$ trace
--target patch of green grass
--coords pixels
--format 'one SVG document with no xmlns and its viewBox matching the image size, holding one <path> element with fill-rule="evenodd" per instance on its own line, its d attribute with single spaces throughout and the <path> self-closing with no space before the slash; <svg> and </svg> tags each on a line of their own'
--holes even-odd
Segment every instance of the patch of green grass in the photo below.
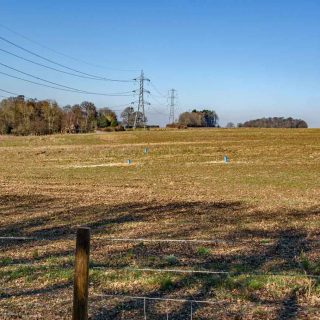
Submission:
<svg viewBox="0 0 320 320">
<path fill-rule="evenodd" d="M 107 278 L 106 274 L 102 272 L 100 271 L 102 270 L 90 270 L 89 273 L 90 281 L 96 284 L 101 282 L 105 279 Z M 113 281 L 117 279 L 117 276 L 115 272 L 111 273 L 110 272 L 108 279 L 111 279 L 109 280 Z"/>
<path fill-rule="evenodd" d="M 9 257 L 4 257 L 0 258 L 0 266 L 5 266 L 10 265 L 13 261 L 13 259 Z"/>
<path fill-rule="evenodd" d="M 315 261 L 310 260 L 303 252 L 300 256 L 299 261 L 304 270 L 308 273 L 316 274 L 320 274 L 320 259 L 319 259 Z"/>
<path fill-rule="evenodd" d="M 196 252 L 197 252 L 198 255 L 203 256 L 208 256 L 210 253 L 210 249 L 209 249 L 205 247 L 198 247 Z"/>
<path fill-rule="evenodd" d="M 253 290 L 259 290 L 263 288 L 266 284 L 267 283 L 265 279 L 258 278 L 251 278 L 247 281 L 246 285 L 248 289 Z"/>
<path fill-rule="evenodd" d="M 250 268 L 246 265 L 242 264 L 235 264 L 231 266 L 230 271 L 235 273 L 239 273 L 250 272 Z"/>
<path fill-rule="evenodd" d="M 30 282 L 40 278 L 45 278 L 49 280 L 69 280 L 72 278 L 73 272 L 72 268 L 58 267 L 54 268 L 46 265 L 38 265 L 32 266 L 28 265 L 26 266 L 20 266 L 16 267 L 8 268 L 4 270 L 0 271 L 0 278 L 5 279 L 9 281 L 20 279 L 25 279 L 25 281 Z"/>
<path fill-rule="evenodd" d="M 253 276 L 239 275 L 241 276 L 229 277 L 226 279 L 225 284 L 230 290 L 236 289 L 241 290 L 248 290 L 253 291 L 262 289 L 263 287 L 267 285 L 268 281 L 268 277 L 266 276 Z"/>
<path fill-rule="evenodd" d="M 31 276 L 37 269 L 36 267 L 32 266 L 18 266 L 20 267 L 16 267 L 0 271 L 0 277 L 5 279 L 10 280 L 8 281 L 15 280 L 21 278 L 26 278 Z"/>
<path fill-rule="evenodd" d="M 155 265 L 158 259 L 158 257 L 154 256 L 149 256 L 148 255 L 147 260 L 150 266 L 151 265 Z"/>
<path fill-rule="evenodd" d="M 61 260 L 57 257 L 55 256 L 51 256 L 46 259 L 46 263 L 50 265 L 57 265 L 60 261 Z"/>
<path fill-rule="evenodd" d="M 100 284 L 115 282 L 129 282 L 135 280 L 141 279 L 142 277 L 142 272 L 137 270 L 137 271 L 124 270 L 122 271 L 115 271 L 107 272 L 102 269 L 103 270 L 95 269 L 89 271 L 90 281 L 91 281 L 96 284 Z"/>
<path fill-rule="evenodd" d="M 273 241 L 270 239 L 261 239 L 260 242 L 261 244 L 265 244 L 266 245 L 271 243 Z"/>
<path fill-rule="evenodd" d="M 166 264 L 171 265 L 169 266 L 176 265 L 178 262 L 178 258 L 174 255 L 167 255 L 169 256 L 165 256 L 164 261 L 165 259 Z"/>
<path fill-rule="evenodd" d="M 49 268 L 45 274 L 45 278 L 49 280 L 69 280 L 69 281 L 73 279 L 73 270 L 70 268 L 65 268 L 61 267 L 63 268 L 57 268 L 51 269 Z"/>
<path fill-rule="evenodd" d="M 165 291 L 170 289 L 174 286 L 174 282 L 171 276 L 169 275 L 161 275 L 158 279 L 160 287 L 160 290 Z"/>
</svg>

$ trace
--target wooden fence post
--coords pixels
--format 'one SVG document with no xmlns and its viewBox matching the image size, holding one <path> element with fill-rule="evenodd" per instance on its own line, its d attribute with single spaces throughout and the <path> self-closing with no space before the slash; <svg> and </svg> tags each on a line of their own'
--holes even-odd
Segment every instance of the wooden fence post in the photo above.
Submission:
<svg viewBox="0 0 320 320">
<path fill-rule="evenodd" d="M 88 320 L 88 291 L 89 269 L 90 240 L 90 228 L 81 227 L 77 230 L 76 247 L 75 258 L 74 281 L 73 311 L 72 320 Z"/>
</svg>

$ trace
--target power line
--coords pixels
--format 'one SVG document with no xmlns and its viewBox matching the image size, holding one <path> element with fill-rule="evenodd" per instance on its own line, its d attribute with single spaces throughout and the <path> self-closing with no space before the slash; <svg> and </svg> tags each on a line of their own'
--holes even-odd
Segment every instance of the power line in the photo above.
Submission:
<svg viewBox="0 0 320 320">
<path fill-rule="evenodd" d="M 19 96 L 19 94 L 11 92 L 12 91 L 8 91 L 0 88 L 0 91 L 10 94 L 15 96 Z M 5 98 L 9 98 L 7 97 L 9 96 L 5 97 Z M 3 95 L 2 97 L 4 97 Z"/>
<path fill-rule="evenodd" d="M 41 86 L 55 89 L 70 92 L 77 92 L 79 91 L 69 90 L 65 89 L 48 85 L 41 83 L 36 82 L 31 80 L 26 79 L 11 75 L 7 73 L 3 72 L 0 71 L 0 74 L 6 75 L 6 76 L 23 81 L 34 84 L 39 85 Z"/>
<path fill-rule="evenodd" d="M 150 82 L 150 84 L 159 95 L 164 98 L 167 99 L 166 95 L 162 94 L 153 83 L 154 82 Z"/>
<path fill-rule="evenodd" d="M 158 110 L 155 109 L 148 112 L 152 113 L 156 113 L 160 115 L 165 116 L 167 117 L 168 115 Z"/>
<path fill-rule="evenodd" d="M 28 76 L 44 82 L 70 90 L 71 90 L 74 92 L 84 93 L 88 94 L 99 95 L 105 95 L 110 96 L 108 95 L 115 96 L 121 96 L 132 92 L 130 91 L 118 93 L 107 94 L 103 93 L 99 93 L 91 92 L 84 90 L 71 87 L 54 82 L 44 79 L 40 77 L 35 76 L 31 74 L 9 66 L 0 62 L 0 66 L 1 65 L 7 68 L 15 71 Z"/>
<path fill-rule="evenodd" d="M 28 40 L 28 41 L 37 45 L 56 54 L 66 57 L 69 59 L 80 62 L 84 64 L 85 64 L 99 68 L 103 68 L 116 71 L 125 72 L 135 72 L 139 70 L 137 69 L 120 69 L 103 66 L 94 64 L 90 62 L 77 58 L 67 54 L 61 52 L 44 45 L 39 42 L 32 39 L 8 27 L 2 24 L 0 24 L 0 28 L 1 27 L 14 34 L 17 35 L 22 38 Z"/>
<path fill-rule="evenodd" d="M 125 103 L 127 104 L 123 104 L 109 107 L 112 111 L 120 111 L 118 112 L 122 111 L 124 111 L 117 108 L 126 107 L 130 105 L 130 103 Z"/>
<path fill-rule="evenodd" d="M 78 73 L 80 74 L 94 78 L 98 80 L 112 81 L 123 82 L 131 82 L 134 80 L 123 80 L 106 78 L 104 77 L 91 74 L 75 69 L 54 61 L 27 49 L 1 36 L 0 35 L 0 40 L 1 40 L 14 46 L 30 54 L 42 59 L 46 61 L 64 68 Z"/>
<path fill-rule="evenodd" d="M 18 94 L 5 90 L 0 88 L 0 91 L 5 92 L 9 94 L 17 95 Z"/>
<path fill-rule="evenodd" d="M 151 112 L 159 114 L 163 116 L 168 117 L 168 114 L 160 111 L 156 109 L 153 109 L 153 110 L 149 112 L 153 113 Z M 150 93 L 150 95 L 153 99 L 153 100 L 157 102 L 157 104 L 161 105 L 162 106 L 167 107 L 167 106 L 161 103 L 156 99 L 154 95 Z"/>
<path fill-rule="evenodd" d="M 43 64 L 37 62 L 18 55 L 8 51 L 0 48 L 0 51 L 5 52 L 5 53 L 15 57 L 31 63 L 54 71 L 69 75 L 74 76 L 80 78 L 95 80 L 100 81 L 105 81 L 124 82 L 131 82 L 131 80 L 126 80 L 106 79 L 99 79 L 94 77 L 77 74 L 61 70 L 51 67 L 47 65 Z"/>
<path fill-rule="evenodd" d="M 2 74 L 12 78 L 20 80 L 26 82 L 34 84 L 45 87 L 52 88 L 58 90 L 69 92 L 78 93 L 83 93 L 95 95 L 110 96 L 132 96 L 129 94 L 125 94 L 121 95 L 115 94 L 94 93 L 83 91 L 78 91 L 67 89 L 66 89 L 59 87 L 52 86 L 30 80 L 15 76 L 9 74 L 4 72 L 0 71 L 0 74 Z"/>
<path fill-rule="evenodd" d="M 11 95 L 18 96 L 22 95 L 28 99 L 36 99 L 34 98 L 28 97 L 22 94 L 19 94 L 6 90 L 0 88 L 0 91 L 5 92 Z"/>
<path fill-rule="evenodd" d="M 162 106 L 168 107 L 168 105 L 166 105 L 161 102 L 156 98 L 154 94 L 150 93 L 150 96 L 155 100 L 153 101 L 158 102 L 156 103 Z"/>
<path fill-rule="evenodd" d="M 0 62 L 0 66 L 1 65 L 7 68 L 15 71 L 20 73 L 42 81 L 55 85 L 68 89 L 75 91 L 83 91 L 81 90 L 67 86 L 63 85 L 53 82 L 49 81 L 39 77 L 33 75 L 22 71 L 15 68 L 9 66 Z"/>
</svg>

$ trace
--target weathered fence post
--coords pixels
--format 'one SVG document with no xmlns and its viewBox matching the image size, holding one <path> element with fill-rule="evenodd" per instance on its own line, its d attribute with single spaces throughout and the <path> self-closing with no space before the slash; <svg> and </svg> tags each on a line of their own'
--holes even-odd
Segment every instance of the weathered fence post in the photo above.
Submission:
<svg viewBox="0 0 320 320">
<path fill-rule="evenodd" d="M 81 227 L 77 230 L 76 247 L 75 258 L 74 281 L 73 311 L 72 320 L 88 320 L 88 292 L 89 264 L 90 242 L 90 228 Z"/>
</svg>

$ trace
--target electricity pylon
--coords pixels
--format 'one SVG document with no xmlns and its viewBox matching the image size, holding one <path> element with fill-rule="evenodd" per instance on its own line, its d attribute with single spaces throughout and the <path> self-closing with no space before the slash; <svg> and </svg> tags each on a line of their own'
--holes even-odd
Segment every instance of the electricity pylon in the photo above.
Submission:
<svg viewBox="0 0 320 320">
<path fill-rule="evenodd" d="M 140 113 L 142 113 L 142 117 L 141 122 L 144 128 L 146 128 L 146 122 L 145 109 L 145 105 L 150 105 L 150 103 L 144 100 L 144 94 L 147 93 L 149 94 L 151 92 L 145 89 L 144 88 L 144 82 L 146 81 L 150 82 L 150 79 L 144 77 L 144 73 L 142 69 L 140 77 L 134 79 L 134 80 L 139 81 L 139 95 L 138 106 L 137 111 L 135 115 L 135 118 L 133 127 L 134 129 L 137 127 L 138 119 L 139 115 L 140 117 Z M 134 90 L 134 92 L 137 92 L 138 90 Z"/>
<path fill-rule="evenodd" d="M 168 92 L 170 92 L 170 108 L 169 123 L 174 123 L 175 121 L 175 116 L 174 118 L 175 112 L 175 104 L 176 94 L 176 90 L 174 89 L 172 89 Z"/>
</svg>

